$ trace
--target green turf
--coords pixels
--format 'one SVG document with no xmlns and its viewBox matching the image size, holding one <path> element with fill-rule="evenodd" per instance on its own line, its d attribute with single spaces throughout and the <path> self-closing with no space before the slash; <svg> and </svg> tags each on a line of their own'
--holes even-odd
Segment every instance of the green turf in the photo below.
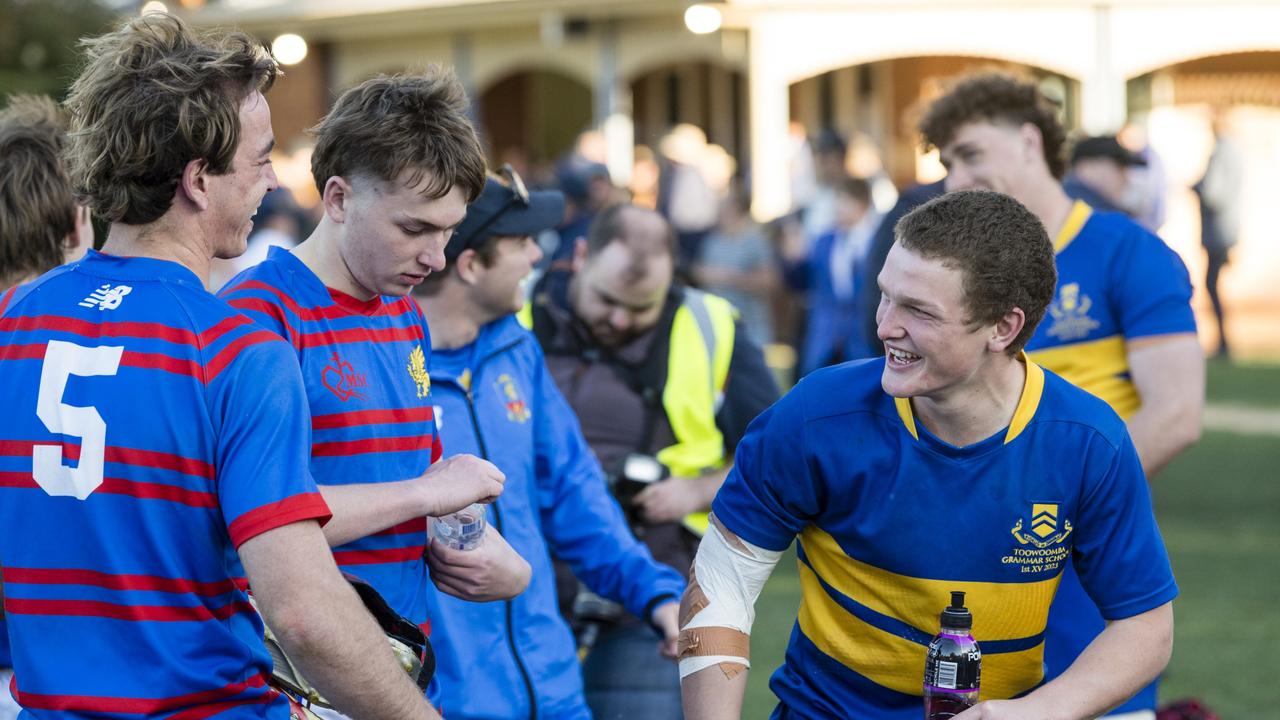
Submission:
<svg viewBox="0 0 1280 720">
<path fill-rule="evenodd" d="M 1276 651 L 1280 646 L 1280 483 L 1280 437 L 1246 437 L 1210 431 L 1154 481 L 1156 510 L 1182 593 L 1175 603 L 1175 651 L 1161 688 L 1161 702 L 1192 696 L 1201 698 L 1225 719 L 1280 717 Z M 794 554 L 788 552 L 763 591 L 752 637 L 752 668 L 743 717 L 747 720 L 767 719 L 776 701 L 767 688 L 768 675 L 780 664 L 795 617 L 799 593 Z M 1280 411 L 1280 366 L 1233 367 L 1212 362 L 1209 373 L 1209 401 L 1271 406 Z"/>
<path fill-rule="evenodd" d="M 1272 364 L 1235 364 L 1211 359 L 1207 366 L 1207 390 L 1210 401 L 1214 402 L 1265 406 L 1280 409 L 1280 365 Z"/>
<path fill-rule="evenodd" d="M 1201 697 L 1224 718 L 1274 718 L 1278 699 L 1275 649 L 1280 647 L 1280 612 L 1276 611 L 1280 590 L 1280 525 L 1275 514 L 1280 508 L 1280 483 L 1276 483 L 1280 452 L 1280 438 L 1245 437 L 1208 432 L 1198 445 L 1183 455 L 1155 481 L 1154 492 L 1157 512 L 1181 590 L 1180 598 L 1175 603 L 1175 650 L 1162 687 L 1162 702 L 1191 695 Z"/>
</svg>

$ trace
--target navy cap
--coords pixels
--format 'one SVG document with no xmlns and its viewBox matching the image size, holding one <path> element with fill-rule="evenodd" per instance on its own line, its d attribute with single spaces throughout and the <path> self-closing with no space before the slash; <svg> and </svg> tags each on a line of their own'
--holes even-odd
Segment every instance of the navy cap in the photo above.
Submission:
<svg viewBox="0 0 1280 720">
<path fill-rule="evenodd" d="M 601 163 L 591 162 L 564 162 L 557 169 L 557 181 L 561 190 L 568 197 L 577 200 L 582 200 L 588 197 L 590 184 L 593 179 L 601 177 L 609 179 L 610 175 L 607 167 Z"/>
<path fill-rule="evenodd" d="M 486 179 L 486 184 L 479 198 L 469 205 L 465 219 L 455 230 L 445 250 L 446 259 L 452 263 L 465 249 L 479 246 L 490 236 L 528 236 L 556 227 L 562 222 L 565 209 L 565 197 L 560 191 L 536 191 L 523 194 L 491 177 Z M 524 187 L 517 182 L 519 189 Z"/>
<path fill-rule="evenodd" d="M 1071 153 L 1071 163 L 1073 164 L 1079 160 L 1089 158 L 1105 158 L 1110 159 L 1122 166 L 1144 166 L 1148 163 L 1144 158 L 1131 152 L 1120 144 L 1114 135 L 1105 135 L 1104 136 L 1088 137 L 1079 140 L 1074 146 Z"/>
</svg>

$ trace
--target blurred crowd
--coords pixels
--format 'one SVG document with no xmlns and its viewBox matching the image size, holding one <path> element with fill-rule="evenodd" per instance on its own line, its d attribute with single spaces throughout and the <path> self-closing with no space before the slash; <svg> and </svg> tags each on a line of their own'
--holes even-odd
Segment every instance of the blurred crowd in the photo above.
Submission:
<svg viewBox="0 0 1280 720">
<path fill-rule="evenodd" d="M 316 547 L 390 535 L 427 536 L 425 517 L 464 511 L 477 501 L 493 502 L 502 489 L 476 485 L 466 497 L 414 506 L 421 493 L 395 499 L 434 472 L 498 481 L 485 472 L 528 478 L 506 486 L 518 488 L 493 508 L 492 523 L 512 544 L 490 545 L 470 561 L 418 544 L 394 556 L 417 573 L 409 581 L 378 579 L 394 591 L 427 587 L 422 558 L 437 589 L 466 602 L 512 601 L 528 613 L 520 631 L 548 641 L 527 641 L 525 658 L 546 664 L 529 673 L 516 646 L 512 605 L 502 606 L 505 617 L 461 614 L 436 625 L 434 641 L 454 652 L 465 643 L 447 641 L 448 632 L 492 631 L 506 623 L 505 637 L 492 636 L 512 646 L 511 677 L 522 677 L 531 708 L 538 706 L 534 680 L 541 680 L 539 693 L 577 697 L 576 675 L 553 668 L 573 665 L 574 649 L 554 605 L 574 624 L 587 696 L 597 716 L 677 717 L 680 702 L 677 670 L 652 651 L 651 627 L 662 634 L 661 656 L 675 658 L 678 637 L 686 656 L 698 648 L 682 631 L 691 618 L 677 619 L 677 598 L 688 581 L 691 603 L 708 603 L 694 577 L 685 577 L 703 537 L 723 537 L 718 524 L 704 514 L 732 471 L 735 457 L 751 459 L 753 450 L 735 455 L 738 442 L 748 437 L 750 423 L 778 401 L 771 368 L 785 384 L 822 367 L 885 353 L 882 338 L 891 345 L 885 367 L 931 369 L 921 375 L 935 386 L 883 388 L 906 405 L 903 433 L 920 440 L 908 398 L 969 397 L 949 394 L 954 387 L 977 388 L 976 375 L 950 362 L 968 350 L 983 363 L 1001 363 L 1030 388 L 1034 374 L 1013 364 L 1022 351 L 1042 353 L 1034 360 L 1104 400 L 1129 422 L 1132 447 L 1125 445 L 1132 487 L 1145 490 L 1142 471 L 1151 476 L 1198 437 L 1203 391 L 1203 361 L 1190 302 L 1193 293 L 1182 260 L 1154 235 L 1164 223 L 1166 182 L 1161 161 L 1137 125 L 1115 135 L 1076 137 L 1065 143 L 1057 106 L 1032 83 L 998 74 L 970 77 L 934 103 L 919 128 L 927 146 L 937 150 L 950 175 L 944 180 L 898 188 L 885 170 L 882 149 L 867 137 L 825 128 L 815 133 L 793 124 L 789 183 L 793 205 L 787 213 L 762 223 L 752 211 L 751 167 L 739 167 L 732 154 L 712 142 L 696 125 L 678 124 L 651 146 L 636 147 L 627 178 L 610 169 L 602 135 L 586 131 L 563 157 L 536 161 L 519 148 L 496 148 L 496 175 L 486 176 L 484 152 L 469 115 L 462 84 L 449 73 L 373 78 L 345 93 L 315 131 L 314 164 L 305 148 L 280 163 L 281 190 L 275 191 L 270 117 L 263 97 L 255 90 L 239 102 L 245 138 L 231 144 L 241 156 L 232 173 L 214 172 L 199 147 L 167 173 L 176 178 L 169 186 L 144 173 L 135 178 L 139 191 L 165 196 L 159 215 L 118 213 L 102 198 L 94 210 L 114 228 L 102 252 L 93 252 L 88 210 L 71 202 L 71 195 L 32 192 L 36 170 L 67 185 L 59 159 L 66 135 L 59 109 L 50 101 L 18 101 L 0 115 L 0 148 L 6 148 L 14 181 L 1 184 L 0 221 L 30 220 L 44 195 L 55 200 L 62 224 L 27 222 L 41 230 L 38 244 L 46 251 L 29 266 L 17 263 L 0 278 L 18 289 L 55 264 L 88 255 L 77 267 L 88 276 L 96 265 L 166 259 L 145 254 L 166 242 L 181 249 L 194 238 L 234 239 L 225 246 L 201 248 L 199 271 L 206 257 L 240 256 L 214 264 L 209 277 L 195 276 L 229 300 L 222 312 L 242 311 L 280 337 L 292 340 L 300 327 L 308 329 L 293 344 L 301 370 L 290 381 L 309 378 L 310 387 L 280 385 L 296 404 L 274 419 L 311 416 L 343 427 L 346 439 L 315 442 L 310 449 L 311 473 L 321 485 L 377 485 L 370 494 L 329 493 L 311 512 L 330 511 L 343 533 L 307 526 Z M 1019 274 L 988 272 L 987 266 L 1009 265 L 998 244 L 968 245 L 950 225 L 937 232 L 960 247 L 954 255 L 936 255 L 910 246 L 911 230 L 898 228 L 909 228 L 920 206 L 947 191 L 978 190 L 1006 193 L 953 193 L 960 203 L 998 202 L 1021 213 L 992 231 L 992 206 L 974 205 L 971 225 L 987 240 L 1005 240 L 1010 227 L 1028 229 L 1041 253 L 1039 271 Z M 1221 118 L 1214 124 L 1215 146 L 1194 192 L 1200 197 L 1201 233 L 1207 261 L 1206 283 L 1220 329 L 1224 321 L 1217 280 L 1240 231 L 1241 158 Z M 1017 286 L 1023 277 L 1040 284 L 1044 302 L 1027 315 L 1013 300 L 997 319 L 1013 316 L 1020 340 L 995 347 L 980 337 L 969 347 L 949 341 L 970 336 L 986 321 L 972 309 L 983 307 L 976 285 Z M 904 252 L 937 264 L 965 296 L 946 306 L 945 318 L 928 312 L 943 306 L 919 301 L 921 290 L 895 291 L 894 276 L 922 277 L 901 267 Z M 397 442 L 367 443 L 361 429 L 400 414 L 419 424 L 404 432 L 421 442 L 407 471 L 377 455 L 402 452 Z M 368 385 L 363 372 L 355 372 L 351 357 L 363 368 L 381 368 L 399 381 L 395 407 L 374 412 L 346 410 L 346 403 Z M 70 285 L 77 308 L 117 309 L 125 295 L 141 296 L 144 271 L 128 276 L 138 287 L 109 284 Z M 182 41 L 185 31 L 178 19 L 135 20 L 146 32 L 125 28 L 100 46 L 132 48 L 135 36 L 161 43 L 151 21 Z M 450 164 L 433 157 L 421 161 L 429 176 L 395 165 L 423 137 L 448 139 Z M 1047 637 L 1060 628 L 1087 645 L 1104 628 L 1100 614 L 1095 621 L 1048 621 Z M 21 322 L 48 324 L 56 333 L 91 324 L 60 320 L 62 311 L 40 306 Z M 402 246 L 432 255 L 432 267 L 404 272 L 393 262 Z M 1060 656 L 1045 660 L 1051 673 L 1062 672 L 1081 649 L 1051 638 L 1044 643 Z M 134 300 L 128 312 L 158 314 L 144 326 L 169 328 L 171 307 Z M 416 92 L 417 103 L 396 104 L 394 118 L 378 129 L 364 118 L 390 112 L 369 98 L 402 98 Z M 409 592 L 399 612 L 435 622 L 449 614 L 420 604 Z M 443 655 L 442 674 L 455 673 L 450 692 L 464 688 L 459 669 L 477 665 L 459 655 Z M 1008 422 L 1006 408 L 1015 415 L 1007 438 L 1015 438 L 1022 399 L 989 411 L 996 428 Z M 269 86 L 276 68 L 260 48 L 242 42 L 247 63 L 261 62 Z M 581 583 L 557 588 L 551 555 L 568 564 Z M 252 376 L 254 356 L 232 341 L 234 372 Z M 115 104 L 117 116 L 98 126 L 117 131 L 137 119 L 125 102 Z M 363 466 L 326 465 L 333 447 L 351 448 L 347 455 L 362 455 Z M 11 290 L 0 301 L 0 313 L 9 302 L 46 301 L 28 288 Z M 93 83 L 91 76 L 77 85 L 77 93 L 100 90 L 107 95 L 130 83 Z M 23 385 L 34 407 L 46 402 L 44 379 Z M 68 103 L 85 125 L 86 109 L 101 106 L 75 93 Z M 939 426 L 952 430 L 971 421 L 966 403 L 949 403 L 965 410 Z M 517 386 L 553 389 L 530 405 Z M 99 59 L 98 66 L 108 79 L 128 63 Z M 1063 605 L 1095 610 L 1081 589 Z M 367 563 L 363 550 L 336 553 L 353 565 L 392 562 Z M 1030 345 L 1029 340 L 1045 310 L 1054 318 Z M 991 108 L 973 111 L 971 97 L 999 99 Z M 502 699 L 502 693 L 470 692 L 473 703 Z M 622 619 L 622 609 L 599 610 L 605 595 L 635 617 Z M 1170 615 L 1167 633 L 1145 633 L 1154 648 L 1173 632 Z M 43 642 L 15 642 L 22 652 L 45 651 Z M 310 477 L 278 462 L 277 471 L 296 480 Z M 271 585 L 261 581 L 247 560 L 245 572 L 256 589 Z M 497 442 L 491 457 L 481 430 L 484 422 Z M 84 184 L 108 196 L 115 187 L 110 181 Z M 370 511 L 378 497 L 401 515 Z M 150 98 L 182 107 L 180 92 Z M 99 170 L 129 167 L 124 161 L 89 163 Z M 966 253 L 976 270 L 946 264 Z M 496 401 L 478 412 L 476 388 L 487 388 L 480 397 Z M 220 188 L 242 182 L 224 192 L 236 202 L 215 203 Z M 1219 330 L 1217 353 L 1227 356 L 1230 344 Z M 904 317 L 916 324 L 922 341 L 911 340 Z M 641 709 L 639 698 L 650 696 L 661 711 Z M 143 135 L 141 128 L 103 135 L 130 138 Z M 179 277 L 197 297 L 204 293 L 186 274 Z M 69 136 L 88 148 L 87 131 L 80 129 Z M 439 418 L 467 416 L 474 422 L 442 424 Z M 957 330 L 953 336 L 929 334 L 942 325 Z M 433 490 L 460 486 L 442 480 L 428 484 Z M 6 529 L 25 541 L 13 516 Z M 477 471 L 448 470 L 484 460 Z M 37 460 L 33 450 L 31 478 L 39 484 Z M 93 463 L 80 463 L 76 471 L 87 478 Z M 86 151 L 72 159 L 101 158 L 104 154 Z M 374 352 L 398 342 L 407 344 L 381 355 Z M 297 315 L 297 329 L 284 319 L 286 310 Z M 298 460 L 306 462 L 305 444 L 297 441 Z M 338 575 L 329 571 L 329 580 L 347 592 Z M 298 495 L 323 497 L 307 485 Z M 1148 539 L 1159 540 L 1156 529 L 1143 527 Z M 1067 524 L 1054 543 L 1060 543 L 1073 529 Z M 476 584 L 452 588 L 454 577 Z M 606 488 L 619 500 L 619 508 L 607 501 Z M 921 429 L 939 420 L 921 415 Z M 1057 270 L 1048 267 L 1049 241 Z M 77 174 L 96 179 L 92 172 L 76 166 Z M 272 433 L 255 430 L 254 437 L 273 439 Z M 436 122 L 406 130 L 407 122 Z M 350 341 L 354 327 L 367 339 Z M 48 343 L 49 354 L 69 345 Z M 558 512 L 553 523 L 539 509 Z M 1154 685 L 1144 702 L 1154 707 Z M 1127 682 L 1135 687 L 1138 674 L 1131 670 Z M 141 63 L 149 71 L 160 72 L 156 63 Z M 172 203 L 173 192 L 191 201 Z M 448 178 L 445 167 L 464 168 Z M 1115 562 L 1116 577 L 1129 567 Z M 489 646 L 483 641 L 473 644 L 478 653 Z M 182 387 L 202 397 L 204 388 Z M 384 164 L 386 168 L 365 168 L 360 163 Z M 543 630 L 529 631 L 540 616 Z M 399 186 L 380 183 L 408 177 Z M 284 514 L 281 527 L 298 519 Z M 77 274 L 65 282 L 88 283 Z M 1163 563 L 1163 549 L 1149 555 Z M 482 459 L 462 450 L 474 446 Z M 1138 511 L 1146 507 L 1114 500 Z M 297 171 L 300 183 L 284 177 Z M 40 416 L 51 433 L 59 430 Z M 423 250 L 411 243 L 435 243 Z M 238 253 L 247 234 L 247 252 Z M 271 443 L 280 453 L 287 443 Z M 233 319 L 232 329 L 248 324 Z M 652 687 L 635 688 L 652 678 Z M 1091 528 L 1079 520 L 1084 536 Z M 443 191 L 430 190 L 438 179 Z M 1110 618 L 1118 624 L 1133 617 Z"/>
<path fill-rule="evenodd" d="M 677 230 L 680 254 L 677 273 L 683 283 L 708 290 L 733 302 L 753 340 L 765 348 L 772 366 L 794 370 L 792 380 L 822 366 L 881 353 L 874 320 L 879 294 L 875 280 L 892 240 L 893 225 L 910 209 L 942 193 L 942 181 L 897 188 L 884 169 L 881 150 L 864 134 L 848 137 L 830 128 L 811 134 L 799 123 L 791 124 L 791 211 L 762 224 L 752 217 L 749 171 L 693 124 L 676 125 L 652 147 L 637 145 L 631 175 L 624 183 L 610 174 L 603 136 L 594 130 L 581 133 L 573 149 L 554 161 L 534 162 L 519 148 L 503 148 L 501 158 L 537 189 L 560 190 L 567 198 L 563 224 L 537 238 L 543 257 L 537 272 L 571 267 L 575 246 L 603 208 L 627 201 L 659 211 Z M 1115 135 L 1077 137 L 1071 144 L 1063 187 L 1070 196 L 1100 210 L 1123 212 L 1154 233 L 1166 223 L 1168 181 L 1164 164 L 1139 124 L 1131 123 Z M 1205 284 L 1218 328 L 1223 327 L 1224 311 L 1219 292 L 1220 274 L 1239 235 L 1242 159 L 1219 111 L 1213 121 L 1215 147 L 1202 179 L 1192 188 L 1200 201 L 1202 237 L 1207 262 Z M 293 247 L 311 231 L 318 219 L 314 197 L 295 197 L 286 184 L 263 201 L 246 254 L 214 267 L 211 288 L 263 260 L 270 246 Z M 1217 356 L 1230 354 L 1226 332 L 1218 330 Z"/>
</svg>

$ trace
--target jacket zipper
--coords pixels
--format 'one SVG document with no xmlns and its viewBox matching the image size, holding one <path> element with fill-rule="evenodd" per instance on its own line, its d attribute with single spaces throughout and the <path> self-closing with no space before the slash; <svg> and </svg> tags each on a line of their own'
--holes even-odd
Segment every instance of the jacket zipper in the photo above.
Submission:
<svg viewBox="0 0 1280 720">
<path fill-rule="evenodd" d="M 514 636 L 513 617 L 514 610 L 512 600 L 503 600 L 505 615 L 505 629 L 511 653 L 521 676 L 530 703 L 529 720 L 536 720 L 538 716 L 537 709 L 537 702 L 531 678 L 518 650 Z M 474 381 L 464 392 L 472 426 L 476 436 L 481 457 L 486 460 L 490 460 L 483 434 L 479 423 L 472 391 Z M 503 520 L 499 503 L 496 499 L 492 506 L 494 511 L 496 528 L 499 533 L 503 533 Z M 473 371 L 473 381 L 484 361 L 509 349 L 521 341 L 517 341 L 488 354 Z"/>
</svg>

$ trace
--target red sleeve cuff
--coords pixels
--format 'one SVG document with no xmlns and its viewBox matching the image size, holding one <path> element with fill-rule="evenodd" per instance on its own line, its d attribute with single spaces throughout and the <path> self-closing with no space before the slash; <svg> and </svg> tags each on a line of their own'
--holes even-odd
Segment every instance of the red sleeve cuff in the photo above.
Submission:
<svg viewBox="0 0 1280 720">
<path fill-rule="evenodd" d="M 241 515 L 228 525 L 228 531 L 233 544 L 237 548 L 250 539 L 270 530 L 300 521 L 313 519 L 318 521 L 322 526 L 333 516 L 319 491 L 291 496 L 279 501 L 260 506 Z"/>
<path fill-rule="evenodd" d="M 430 464 L 433 464 L 441 459 L 443 452 L 442 444 L 438 430 L 433 437 L 430 455 Z"/>
</svg>

